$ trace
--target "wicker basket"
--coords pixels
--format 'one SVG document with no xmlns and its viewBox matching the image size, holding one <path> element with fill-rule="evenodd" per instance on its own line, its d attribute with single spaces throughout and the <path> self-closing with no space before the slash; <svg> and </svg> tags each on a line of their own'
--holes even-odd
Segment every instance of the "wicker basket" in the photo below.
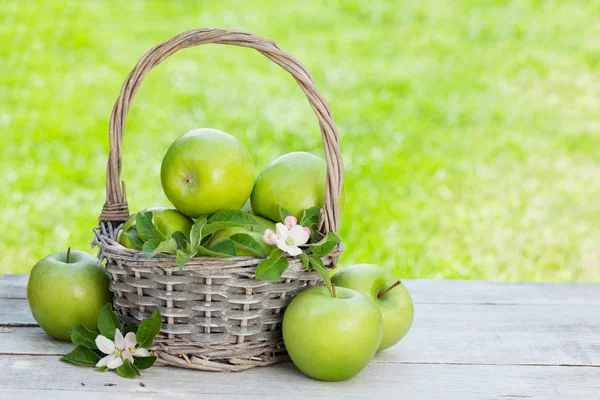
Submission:
<svg viewBox="0 0 600 400">
<path fill-rule="evenodd" d="M 244 31 L 220 29 L 195 29 L 180 34 L 150 49 L 141 59 L 127 77 L 112 112 L 110 123 L 110 151 L 107 170 L 107 199 L 99 219 L 99 226 L 94 229 L 95 235 L 94 244 L 100 247 L 99 258 L 106 261 L 106 270 L 111 279 L 110 288 L 115 295 L 113 304 L 124 322 L 137 324 L 158 308 L 163 318 L 163 327 L 155 341 L 153 349 L 160 363 L 201 370 L 222 371 L 237 371 L 278 362 L 287 358 L 281 335 L 281 325 L 284 309 L 294 296 L 307 287 L 322 283 L 315 272 L 308 272 L 299 259 L 290 259 L 289 267 L 279 281 L 271 282 L 254 279 L 256 266 L 262 259 L 254 257 L 235 257 L 223 259 L 200 257 L 190 259 L 181 271 L 177 266 L 175 256 L 161 254 L 149 260 L 142 252 L 123 247 L 114 240 L 129 215 L 124 183 L 120 183 L 122 144 L 125 119 L 136 92 L 146 74 L 169 56 L 181 49 L 209 43 L 215 43 L 253 48 L 289 72 L 303 90 L 319 121 L 325 150 L 327 165 L 327 182 L 326 199 L 318 226 L 319 234 L 337 230 L 339 217 L 337 204 L 343 177 L 343 168 L 338 135 L 329 106 L 317 88 L 310 74 L 302 64 L 272 41 Z M 322 258 L 326 267 L 333 267 L 341 250 L 337 249 L 333 253 Z"/>
</svg>

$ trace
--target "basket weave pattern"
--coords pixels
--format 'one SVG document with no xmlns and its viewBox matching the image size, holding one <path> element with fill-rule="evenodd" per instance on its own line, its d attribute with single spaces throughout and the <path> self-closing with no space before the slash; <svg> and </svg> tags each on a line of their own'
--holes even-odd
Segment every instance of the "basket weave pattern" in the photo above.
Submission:
<svg viewBox="0 0 600 400">
<path fill-rule="evenodd" d="M 235 257 L 223 259 L 200 257 L 189 259 L 182 271 L 178 268 L 174 256 L 160 254 L 149 260 L 142 252 L 123 247 L 115 240 L 129 214 L 124 183 L 120 181 L 122 145 L 125 119 L 134 97 L 145 75 L 154 67 L 180 49 L 210 43 L 216 43 L 254 48 L 289 72 L 303 90 L 320 124 L 327 162 L 327 176 L 326 197 L 318 227 L 319 234 L 337 230 L 339 218 L 338 200 L 343 178 L 343 168 L 338 135 L 329 106 L 318 90 L 311 75 L 302 64 L 272 41 L 244 31 L 216 29 L 195 29 L 181 34 L 150 49 L 129 74 L 113 109 L 109 128 L 110 150 L 107 171 L 107 199 L 101 214 L 93 243 L 100 248 L 99 258 L 106 261 L 106 270 L 111 280 L 110 287 L 114 294 L 114 306 L 124 322 L 138 324 L 158 308 L 163 318 L 163 326 L 155 341 L 153 349 L 160 363 L 196 369 L 218 371 L 235 371 L 272 364 L 287 358 L 281 337 L 281 323 L 284 309 L 294 296 L 307 287 L 320 284 L 320 277 L 313 271 L 309 273 L 299 259 L 289 258 L 289 267 L 279 281 L 271 282 L 254 279 L 256 267 L 262 259 L 254 257 Z M 326 267 L 333 267 L 340 253 L 339 249 L 322 258 Z"/>
</svg>

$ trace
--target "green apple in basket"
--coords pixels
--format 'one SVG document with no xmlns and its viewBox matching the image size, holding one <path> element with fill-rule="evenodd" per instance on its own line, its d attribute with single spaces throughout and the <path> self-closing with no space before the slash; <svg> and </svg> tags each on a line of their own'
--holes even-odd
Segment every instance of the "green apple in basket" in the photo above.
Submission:
<svg viewBox="0 0 600 400">
<path fill-rule="evenodd" d="M 176 140 L 168 149 L 163 159 L 161 167 L 161 183 L 166 196 L 177 209 L 187 216 L 195 218 L 222 210 L 229 210 L 240 209 L 250 196 L 254 183 L 254 169 L 252 159 L 249 152 L 239 140 L 229 134 L 213 129 L 198 129 L 187 133 Z"/>
<path fill-rule="evenodd" d="M 360 372 L 374 356 L 380 343 L 383 332 L 382 314 L 376 304 L 368 297 L 354 290 L 332 286 L 333 294 L 326 286 L 318 286 L 303 291 L 289 304 L 285 312 L 283 322 L 283 337 L 286 348 L 293 362 L 304 374 L 316 379 L 328 381 L 337 381 L 349 379 Z"/>
<path fill-rule="evenodd" d="M 276 159 L 263 169 L 257 178 L 251 196 L 251 206 L 254 214 L 279 222 L 283 222 L 280 213 L 280 209 L 285 209 L 298 219 L 302 218 L 303 210 L 315 207 L 321 208 L 324 204 L 326 192 L 326 178 L 327 166 L 325 160 L 312 154 L 304 152 L 291 152 Z M 345 196 L 343 189 L 339 201 L 340 213 L 343 213 Z"/>
<path fill-rule="evenodd" d="M 414 316 L 414 307 L 411 297 L 406 288 L 393 273 L 379 266 L 370 264 L 360 264 L 341 269 L 331 278 L 333 284 L 358 291 L 372 298 L 381 310 L 384 324 L 384 331 L 381 343 L 378 350 L 380 351 L 390 347 L 399 342 L 409 332 Z"/>
<path fill-rule="evenodd" d="M 47 256 L 40 261 L 32 268 L 27 287 L 27 296 L 32 314 L 42 329 L 55 338 L 66 341 L 70 340 L 69 330 L 76 325 L 84 325 L 91 330 L 96 330 L 98 313 L 103 306 L 112 302 L 112 295 L 109 289 L 109 281 L 102 267 L 98 265 L 97 258 L 85 252 L 70 249 Z"/>
<path fill-rule="evenodd" d="M 174 208 L 160 207 L 154 207 L 141 211 L 144 212 L 148 211 L 152 213 L 152 223 L 167 237 L 171 237 L 172 234 L 179 231 L 185 236 L 186 240 L 189 240 L 190 231 L 193 225 L 193 220 L 180 212 Z M 118 242 L 125 247 L 140 250 L 141 246 L 136 246 L 129 238 L 126 233 L 136 224 L 136 214 L 133 214 L 125 223 L 117 238 Z"/>
</svg>

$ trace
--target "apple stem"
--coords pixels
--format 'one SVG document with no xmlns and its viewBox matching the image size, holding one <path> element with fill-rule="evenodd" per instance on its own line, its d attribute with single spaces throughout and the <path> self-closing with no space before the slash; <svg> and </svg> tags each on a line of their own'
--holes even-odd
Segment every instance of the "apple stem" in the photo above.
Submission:
<svg viewBox="0 0 600 400">
<path fill-rule="evenodd" d="M 68 247 L 66 255 L 66 263 L 69 263 L 71 249 L 72 248 Z"/>
<path fill-rule="evenodd" d="M 382 291 L 376 296 L 380 299 L 388 292 L 397 286 L 401 284 L 401 281 L 399 280 L 393 283 L 393 284 L 383 291 Z"/>
<path fill-rule="evenodd" d="M 332 284 L 331 286 L 332 290 L 332 294 L 333 298 L 336 298 L 336 288 L 335 284 Z"/>
</svg>

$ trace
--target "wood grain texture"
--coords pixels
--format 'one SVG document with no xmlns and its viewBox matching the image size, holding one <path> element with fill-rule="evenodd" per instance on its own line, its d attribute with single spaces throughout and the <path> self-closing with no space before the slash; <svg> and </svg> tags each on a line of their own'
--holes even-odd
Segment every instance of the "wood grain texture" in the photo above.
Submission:
<svg viewBox="0 0 600 400">
<path fill-rule="evenodd" d="M 408 336 L 397 345 L 378 355 L 374 361 L 378 363 L 458 363 L 462 364 L 567 365 L 600 366 L 600 319 L 592 316 L 600 314 L 600 306 L 537 306 L 461 305 L 431 304 L 418 306 L 416 320 Z M 39 327 L 24 328 L 6 327 L 0 329 L 0 354 L 63 354 L 71 348 L 69 344 L 56 341 L 45 335 Z M 22 314 L 18 319 L 26 321 L 28 310 L 19 300 Z M 0 300 L 0 305 L 4 302 L 14 302 L 14 300 Z"/>
<path fill-rule="evenodd" d="M 402 280 L 409 290 L 415 303 L 422 304 L 524 304 L 545 304 L 600 305 L 600 283 L 575 282 L 571 283 L 508 283 L 483 281 L 437 280 Z M 26 298 L 27 275 L 5 275 L 0 278 L 0 298 Z"/>
<path fill-rule="evenodd" d="M 520 398 L 541 399 L 592 398 L 600 392 L 600 369 L 591 367 L 562 367 L 439 365 L 399 365 L 394 367 L 384 364 L 371 364 L 357 376 L 350 381 L 331 383 L 320 382 L 304 377 L 290 362 L 266 368 L 259 368 L 235 374 L 192 371 L 167 367 L 156 367 L 143 372 L 143 377 L 133 380 L 121 379 L 113 373 L 99 373 L 90 368 L 76 367 L 59 361 L 57 357 L 3 356 L 0 361 L 0 390 L 17 392 L 29 398 L 37 391 L 41 398 L 63 397 L 63 392 L 77 393 L 100 391 L 113 394 L 134 393 L 168 393 L 170 398 L 181 398 L 192 395 L 244 396 L 250 393 L 261 398 L 335 398 L 444 399 L 515 399 Z M 113 383 L 117 386 L 105 387 L 104 383 Z M 145 387 L 140 387 L 139 382 L 144 382 Z"/>
<path fill-rule="evenodd" d="M 25 299 L 0 299 L 0 327 L 5 326 L 26 326 L 37 325 L 37 324 L 33 317 L 29 308 L 28 301 Z"/>
<path fill-rule="evenodd" d="M 0 277 L 0 298 L 4 298 L 27 299 L 26 289 L 29 275 L 4 275 Z"/>
</svg>

